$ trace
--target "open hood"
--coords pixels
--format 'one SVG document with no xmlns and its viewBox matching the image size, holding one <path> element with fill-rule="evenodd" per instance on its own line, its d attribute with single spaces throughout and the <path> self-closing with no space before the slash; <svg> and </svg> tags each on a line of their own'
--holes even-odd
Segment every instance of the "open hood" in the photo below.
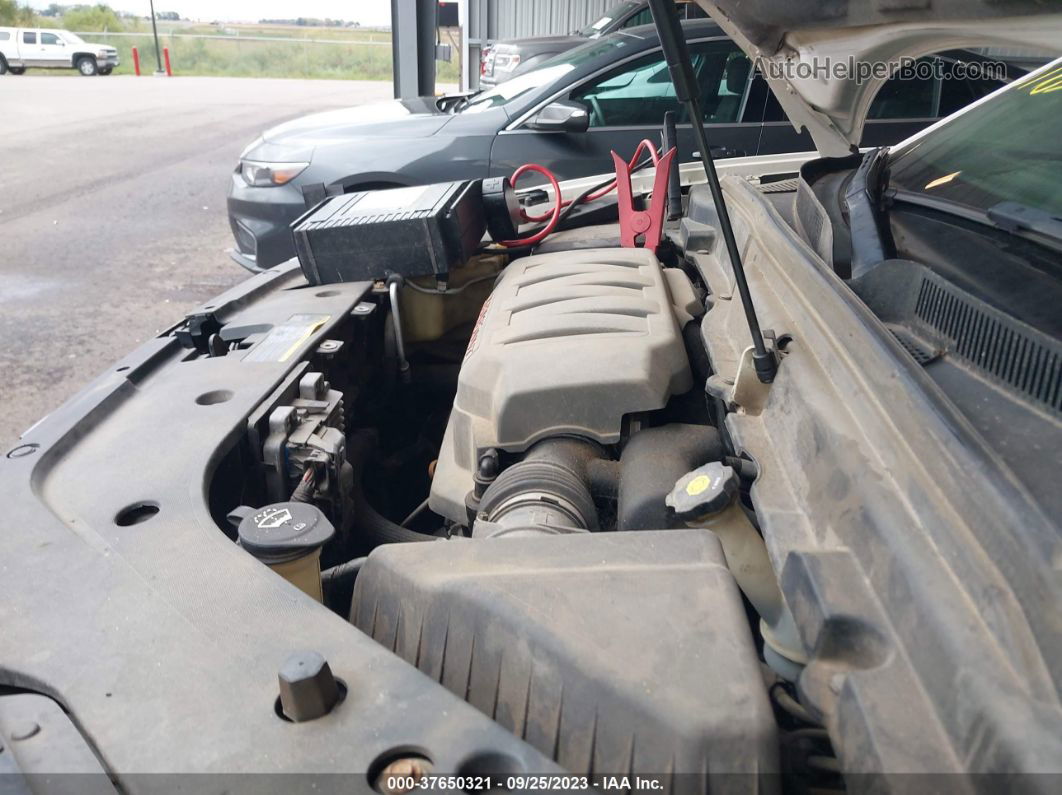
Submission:
<svg viewBox="0 0 1062 795">
<path fill-rule="evenodd" d="M 852 152 L 860 141 L 866 112 L 886 76 L 870 76 L 863 80 L 851 79 L 843 72 L 851 65 L 889 63 L 961 47 L 1009 47 L 1030 48 L 1057 55 L 1062 51 L 1062 17 L 1058 4 L 1044 0 L 856 0 L 696 0 L 760 67 L 776 96 L 795 126 L 807 128 L 821 154 L 837 156 Z"/>
</svg>

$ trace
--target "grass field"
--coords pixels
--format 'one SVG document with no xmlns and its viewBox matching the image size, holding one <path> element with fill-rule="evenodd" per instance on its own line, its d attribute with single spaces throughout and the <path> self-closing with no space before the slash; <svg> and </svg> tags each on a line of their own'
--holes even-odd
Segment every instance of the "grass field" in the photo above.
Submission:
<svg viewBox="0 0 1062 795">
<path fill-rule="evenodd" d="M 267 26 L 229 26 L 191 25 L 174 29 L 160 30 L 160 45 L 169 49 L 173 73 L 180 75 L 331 79 L 389 80 L 393 77 L 390 31 L 350 29 Z M 139 48 L 142 72 L 151 73 L 156 67 L 153 39 L 148 30 L 134 35 L 117 35 L 99 32 L 81 34 L 85 40 L 108 44 L 118 49 L 121 63 L 115 74 L 133 74 L 131 47 Z M 453 38 L 454 61 L 437 63 L 437 80 L 441 83 L 458 83 L 458 41 L 456 32 Z M 187 38 L 173 34 L 195 35 L 202 38 Z"/>
</svg>

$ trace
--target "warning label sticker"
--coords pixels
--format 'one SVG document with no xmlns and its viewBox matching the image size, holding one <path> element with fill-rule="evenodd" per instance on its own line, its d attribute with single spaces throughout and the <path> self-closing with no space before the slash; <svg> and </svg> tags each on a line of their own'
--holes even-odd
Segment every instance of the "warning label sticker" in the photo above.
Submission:
<svg viewBox="0 0 1062 795">
<path fill-rule="evenodd" d="M 285 362 L 322 326 L 330 319 L 330 315 L 312 314 L 294 314 L 283 323 L 274 327 L 263 340 L 253 347 L 244 360 L 263 362 Z"/>
</svg>

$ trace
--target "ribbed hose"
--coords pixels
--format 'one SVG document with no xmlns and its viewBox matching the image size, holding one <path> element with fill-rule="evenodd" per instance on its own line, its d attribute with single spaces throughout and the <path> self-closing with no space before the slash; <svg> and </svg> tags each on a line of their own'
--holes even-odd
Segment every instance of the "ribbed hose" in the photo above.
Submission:
<svg viewBox="0 0 1062 795">
<path fill-rule="evenodd" d="M 527 454 L 523 460 L 508 467 L 490 484 L 482 498 L 480 508 L 488 523 L 477 522 L 473 531 L 474 537 L 564 533 L 597 530 L 599 526 L 597 512 L 590 490 L 589 468 L 605 454 L 597 444 L 584 439 L 558 437 L 538 442 Z"/>
</svg>

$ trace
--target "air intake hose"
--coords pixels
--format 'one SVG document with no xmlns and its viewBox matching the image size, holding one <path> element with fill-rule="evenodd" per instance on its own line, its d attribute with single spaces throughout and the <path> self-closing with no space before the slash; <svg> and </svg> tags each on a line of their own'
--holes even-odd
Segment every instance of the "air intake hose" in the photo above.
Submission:
<svg viewBox="0 0 1062 795">
<path fill-rule="evenodd" d="M 589 469 L 604 456 L 600 446 L 586 440 L 562 437 L 546 440 L 535 445 L 521 461 L 506 468 L 487 488 L 480 503 L 480 513 L 473 529 L 473 537 L 546 535 L 589 531 L 598 529 L 598 516 L 589 486 Z"/>
<path fill-rule="evenodd" d="M 665 529 L 670 525 L 664 498 L 673 490 L 676 481 L 684 474 L 711 461 L 722 460 L 723 450 L 718 431 L 710 426 L 676 423 L 644 429 L 633 435 L 623 450 L 620 459 L 619 496 L 617 516 L 617 530 Z"/>
</svg>

